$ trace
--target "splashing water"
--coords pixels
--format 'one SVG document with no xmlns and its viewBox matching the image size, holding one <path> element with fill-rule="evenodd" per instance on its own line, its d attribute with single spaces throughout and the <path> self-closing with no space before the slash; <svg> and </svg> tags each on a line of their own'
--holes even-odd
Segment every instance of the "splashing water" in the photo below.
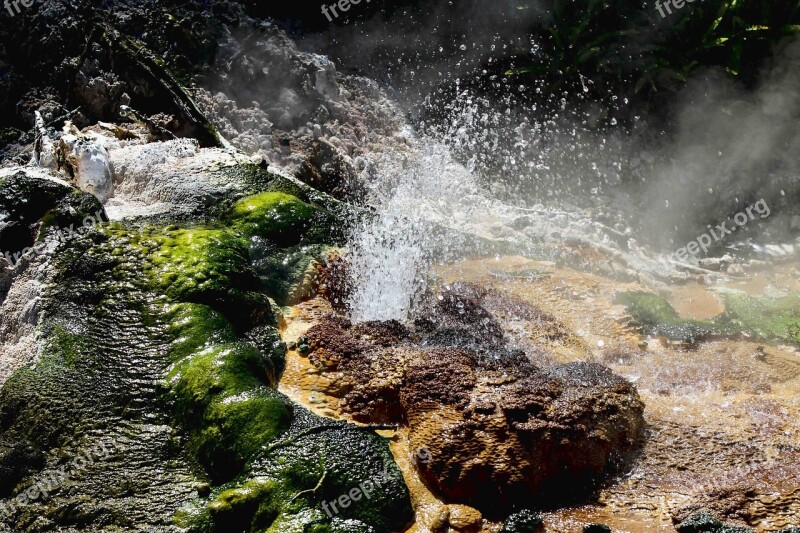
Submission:
<svg viewBox="0 0 800 533">
<path fill-rule="evenodd" d="M 436 262 L 455 261 L 471 255 L 472 244 L 491 243 L 505 252 L 541 259 L 552 259 L 551 253 L 566 241 L 581 243 L 619 260 L 626 268 L 663 278 L 686 277 L 672 266 L 648 254 L 628 236 L 594 219 L 591 212 L 538 205 L 523 207 L 500 199 L 480 183 L 476 168 L 482 165 L 475 157 L 463 157 L 465 164 L 458 163 L 454 154 L 474 154 L 498 149 L 502 136 L 497 127 L 498 119 L 480 108 L 482 102 L 465 97 L 463 106 L 454 106 L 449 120 L 443 129 L 414 134 L 408 127 L 405 132 L 406 150 L 391 150 L 375 163 L 365 180 L 376 209 L 375 214 L 352 230 L 349 245 L 351 252 L 349 280 L 352 291 L 348 303 L 350 318 L 357 322 L 376 320 L 408 320 L 427 287 L 429 269 Z M 509 157 L 506 164 L 528 179 L 536 180 L 542 165 L 531 165 L 522 158 Z M 535 125 L 521 124 L 516 130 L 525 130 L 512 142 L 522 151 L 530 148 L 524 137 L 537 135 Z"/>
<path fill-rule="evenodd" d="M 436 225 L 444 223 L 453 217 L 456 208 L 464 206 L 464 200 L 475 193 L 477 186 L 468 174 L 460 171 L 443 145 L 434 144 L 409 157 L 389 158 L 378 164 L 379 179 L 373 186 L 372 191 L 377 197 L 377 212 L 353 231 L 350 244 L 351 252 L 350 284 L 354 288 L 349 303 L 351 320 L 358 321 L 407 319 L 413 308 L 419 295 L 424 291 L 427 272 L 434 260 L 450 255 L 453 243 L 437 237 Z"/>
</svg>

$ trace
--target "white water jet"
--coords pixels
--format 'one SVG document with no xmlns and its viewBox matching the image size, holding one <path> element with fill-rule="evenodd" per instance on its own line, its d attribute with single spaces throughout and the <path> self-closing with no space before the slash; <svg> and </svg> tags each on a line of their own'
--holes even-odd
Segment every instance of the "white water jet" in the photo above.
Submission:
<svg viewBox="0 0 800 533">
<path fill-rule="evenodd" d="M 449 154 L 444 146 L 435 145 L 405 159 L 384 161 L 378 165 L 380 179 L 371 190 L 377 198 L 376 214 L 354 230 L 350 245 L 351 251 L 350 283 L 353 289 L 349 303 L 351 319 L 358 322 L 374 320 L 406 320 L 413 309 L 416 299 L 425 287 L 425 278 L 441 243 L 435 242 L 434 220 L 452 216 L 453 210 L 465 194 L 465 182 L 448 179 Z"/>
<path fill-rule="evenodd" d="M 352 292 L 348 304 L 350 318 L 356 322 L 394 320 L 405 321 L 411 318 L 419 296 L 426 290 L 430 267 L 435 263 L 463 259 L 476 251 L 470 242 L 494 243 L 502 252 L 548 260 L 553 250 L 562 249 L 565 242 L 579 243 L 602 252 L 616 264 L 611 273 L 636 279 L 642 272 L 660 279 L 683 279 L 688 275 L 671 264 L 650 255 L 628 235 L 595 220 L 591 212 L 538 205 L 531 207 L 510 204 L 495 197 L 491 191 L 481 186 L 475 170 L 481 163 L 471 156 L 463 165 L 457 161 L 453 153 L 470 154 L 494 149 L 499 141 L 496 117 L 479 111 L 482 102 L 464 97 L 464 105 L 454 108 L 443 130 L 431 132 L 432 137 L 412 133 L 409 127 L 404 133 L 404 150 L 389 151 L 360 177 L 366 180 L 375 214 L 351 231 L 349 280 Z M 524 163 L 524 158 L 509 157 L 506 163 L 523 177 L 536 180 L 541 167 Z M 522 124 L 514 143 L 522 150 L 528 149 L 526 137 L 536 138 L 536 125 Z"/>
</svg>

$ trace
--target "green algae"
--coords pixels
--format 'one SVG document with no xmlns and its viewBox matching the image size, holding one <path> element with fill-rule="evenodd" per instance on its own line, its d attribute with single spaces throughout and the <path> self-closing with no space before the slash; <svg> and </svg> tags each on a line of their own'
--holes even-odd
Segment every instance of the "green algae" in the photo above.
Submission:
<svg viewBox="0 0 800 533">
<path fill-rule="evenodd" d="M 155 248 L 149 259 L 153 266 L 153 275 L 169 297 L 174 300 L 191 300 L 209 294 L 226 291 L 238 269 L 244 267 L 248 264 L 247 250 L 241 241 L 225 230 L 202 228 L 176 230 L 154 235 Z"/>
<path fill-rule="evenodd" d="M 139 244 L 148 255 L 146 270 L 154 286 L 173 301 L 178 301 L 205 304 L 229 316 L 240 331 L 249 329 L 260 324 L 275 324 L 276 320 L 272 312 L 268 297 L 264 294 L 262 284 L 251 267 L 246 241 L 226 228 L 193 227 L 158 231 L 150 230 L 140 239 Z"/>
<path fill-rule="evenodd" d="M 150 253 L 148 276 L 173 303 L 166 313 L 173 365 L 165 380 L 177 419 L 188 432 L 188 449 L 218 486 L 209 500 L 199 499 L 176 515 L 176 524 L 192 531 L 244 530 L 261 531 L 392 531 L 410 521 L 410 497 L 385 442 L 378 436 L 312 415 L 273 389 L 285 363 L 285 348 L 276 329 L 270 325 L 256 325 L 242 338 L 237 316 L 219 300 L 232 300 L 242 308 L 241 295 L 258 287 L 261 292 L 283 303 L 316 257 L 326 252 L 329 231 L 317 230 L 329 224 L 333 215 L 288 193 L 271 191 L 240 199 L 221 220 L 226 226 L 201 227 L 146 234 L 139 244 Z M 334 499 L 375 474 L 369 467 L 359 466 L 365 453 L 371 454 L 372 469 L 380 468 L 393 473 L 389 497 L 367 502 L 344 519 L 327 517 L 319 505 L 323 493 Z"/>
<path fill-rule="evenodd" d="M 170 345 L 170 356 L 175 361 L 179 361 L 201 350 L 210 345 L 236 341 L 236 334 L 231 324 L 222 314 L 207 306 L 197 304 L 181 303 L 170 305 L 165 314 L 168 324 L 166 330 L 169 336 L 173 339 Z"/>
<path fill-rule="evenodd" d="M 626 305 L 627 311 L 640 326 L 644 335 L 661 336 L 674 341 L 691 344 L 722 333 L 722 329 L 712 322 L 687 319 L 681 319 L 679 315 L 666 300 L 658 296 L 643 292 L 629 292 L 618 295 L 615 303 Z"/>
<path fill-rule="evenodd" d="M 744 336 L 769 342 L 781 342 L 800 346 L 800 295 L 794 294 L 778 298 L 769 297 L 755 298 L 740 292 L 729 291 L 724 293 L 725 311 L 720 315 L 709 320 L 683 319 L 664 298 L 644 292 L 629 292 L 618 295 L 615 302 L 626 306 L 627 312 L 646 335 L 661 336 L 674 341 L 692 344 L 711 337 L 735 337 Z"/>
<path fill-rule="evenodd" d="M 291 405 L 267 386 L 274 377 L 273 365 L 258 349 L 242 342 L 210 346 L 179 361 L 170 372 L 167 377 L 176 404 L 176 416 L 190 430 L 189 449 L 207 469 L 216 481 L 228 481 L 235 476 L 263 444 L 277 437 L 285 428 L 291 417 Z"/>
<path fill-rule="evenodd" d="M 153 479 L 155 488 L 170 487 L 171 496 L 160 495 L 144 521 L 115 509 L 104 524 L 157 523 L 157 513 L 175 513 L 177 500 L 190 503 L 174 516 L 175 526 L 189 531 L 392 531 L 402 529 L 412 517 L 409 493 L 384 439 L 367 430 L 315 416 L 274 389 L 285 364 L 286 348 L 277 329 L 277 309 L 272 299 L 283 301 L 316 255 L 325 252 L 331 231 L 323 227 L 336 217 L 323 208 L 283 192 L 274 191 L 234 201 L 222 217 L 194 225 L 106 224 L 68 243 L 53 262 L 57 271 L 45 314 L 46 351 L 38 363 L 16 372 L 0 395 L 0 421 L 12 428 L 11 438 L 31 438 L 44 450 L 54 447 L 56 456 L 73 454 L 57 443 L 65 436 L 115 431 L 142 436 L 140 455 L 127 479 Z M 383 471 L 390 472 L 384 492 L 331 519 L 319 506 L 324 497 L 329 502 Z M 67 517 L 60 511 L 66 503 L 60 500 L 43 514 L 58 525 L 91 524 L 97 517 L 91 507 L 78 509 Z M 102 506 L 104 479 L 76 479 L 94 495 L 84 501 Z M 162 466 L 188 463 L 196 469 L 192 478 L 171 469 L 167 478 Z M 211 482 L 210 497 L 188 496 L 186 491 Z M 134 494 L 147 499 L 141 485 Z M 141 388 L 151 381 L 159 386 Z M 53 394 L 61 400 L 48 403 Z"/>
<path fill-rule="evenodd" d="M 249 236 L 259 235 L 266 238 L 275 237 L 283 239 L 299 239 L 303 231 L 311 221 L 317 209 L 294 196 L 279 192 L 266 192 L 243 199 L 235 204 L 231 214 L 234 228 L 239 230 Z"/>
<path fill-rule="evenodd" d="M 334 240 L 333 231 L 338 225 L 335 216 L 320 207 L 305 202 L 293 195 L 282 192 L 264 192 L 241 200 L 234 205 L 228 217 L 231 223 L 231 227 L 249 237 L 258 237 L 267 239 L 280 247 L 289 247 L 301 244 L 314 244 L 329 243 Z"/>
<path fill-rule="evenodd" d="M 753 298 L 739 292 L 724 293 L 726 311 L 715 320 L 732 328 L 737 328 L 754 337 L 768 341 L 782 342 L 800 346 L 800 294 L 791 294 L 781 297 L 773 297 Z"/>
<path fill-rule="evenodd" d="M 297 406 L 292 426 L 281 439 L 267 447 L 263 456 L 252 465 L 247 475 L 216 489 L 208 500 L 198 500 L 184 507 L 176 517 L 178 525 L 192 531 L 214 531 L 226 528 L 238 530 L 283 533 L 302 531 L 394 531 L 403 529 L 411 519 L 409 495 L 401 473 L 381 438 L 344 423 L 320 418 Z M 346 508 L 329 506 L 341 496 L 349 494 L 355 488 L 366 488 L 365 495 Z"/>
<path fill-rule="evenodd" d="M 81 335 L 68 332 L 63 326 L 55 326 L 49 338 L 43 354 L 40 360 L 40 364 L 59 364 L 64 366 L 74 371 L 76 364 L 90 348 L 89 344 Z"/>
</svg>

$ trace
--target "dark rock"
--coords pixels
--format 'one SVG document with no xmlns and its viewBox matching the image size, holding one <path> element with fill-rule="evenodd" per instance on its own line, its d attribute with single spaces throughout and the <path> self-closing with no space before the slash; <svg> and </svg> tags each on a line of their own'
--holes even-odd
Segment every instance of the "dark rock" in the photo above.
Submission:
<svg viewBox="0 0 800 533">
<path fill-rule="evenodd" d="M 81 127 L 103 120 L 119 119 L 119 104 L 128 104 L 147 115 L 166 113 L 175 117 L 174 134 L 195 137 L 204 145 L 215 145 L 219 143 L 213 129 L 197 110 L 181 86 L 191 83 L 205 66 L 213 61 L 218 38 L 224 30 L 224 24 L 241 22 L 245 14 L 233 3 L 191 0 L 178 7 L 156 2 L 111 1 L 101 6 L 92 2 L 70 0 L 65 2 L 33 4 L 12 21 L 6 9 L 0 12 L 0 58 L 5 68 L 0 84 L 0 110 L 9 125 L 24 130 L 33 126 L 33 111 L 41 111 L 46 123 L 59 129 L 60 123 L 50 123 L 58 118 L 62 123 L 67 110 L 82 109 L 71 118 Z"/>
<path fill-rule="evenodd" d="M 679 524 L 676 528 L 680 533 L 753 533 L 755 530 L 749 527 L 730 524 L 724 524 L 719 520 L 713 516 L 707 513 L 698 513 L 691 516 Z"/>
<path fill-rule="evenodd" d="M 44 467 L 44 456 L 42 452 L 31 444 L 23 442 L 9 443 L 4 443 L 0 442 L 0 497 L 4 498 L 10 496 L 12 491 L 20 481 L 35 470 Z"/>
<path fill-rule="evenodd" d="M 281 337 L 280 332 L 277 328 L 266 325 L 261 325 L 248 332 L 246 335 L 247 340 L 255 346 L 261 353 L 272 369 L 270 383 L 272 386 L 276 386 L 282 375 L 286 365 L 286 353 L 287 347 Z"/>
<path fill-rule="evenodd" d="M 602 524 L 590 524 L 583 527 L 583 533 L 609 533 L 612 531 L 610 527 L 606 525 Z"/>
<path fill-rule="evenodd" d="M 296 174 L 297 178 L 318 190 L 328 193 L 337 198 L 343 199 L 351 196 L 351 189 L 355 187 L 356 172 L 336 147 L 323 139 L 315 139 L 307 146 L 300 148 L 294 148 L 295 151 L 308 154 L 306 158 L 301 164 Z"/>
<path fill-rule="evenodd" d="M 713 516 L 705 513 L 699 513 L 688 518 L 679 524 L 676 529 L 680 533 L 716 533 L 722 527 L 723 523 Z"/>
<path fill-rule="evenodd" d="M 524 510 L 511 515 L 504 523 L 501 533 L 539 533 L 545 531 L 543 522 L 540 516 L 536 515 L 531 510 Z"/>
<path fill-rule="evenodd" d="M 0 179 L 0 254 L 18 261 L 22 255 L 15 255 L 30 248 L 49 231 L 56 231 L 60 232 L 66 228 L 72 228 L 70 232 L 82 230 L 86 219 L 90 217 L 92 225 L 107 220 L 102 204 L 94 197 L 77 189 L 52 180 L 30 176 L 24 172 L 20 172 L 15 175 Z"/>
</svg>

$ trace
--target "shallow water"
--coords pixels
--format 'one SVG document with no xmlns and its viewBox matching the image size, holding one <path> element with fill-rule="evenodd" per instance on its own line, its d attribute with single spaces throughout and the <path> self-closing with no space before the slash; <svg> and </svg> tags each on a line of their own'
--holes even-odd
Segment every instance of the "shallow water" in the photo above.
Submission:
<svg viewBox="0 0 800 533">
<path fill-rule="evenodd" d="M 590 523 L 604 523 L 621 532 L 674 531 L 673 519 L 689 506 L 705 502 L 735 511 L 750 525 L 765 532 L 800 523 L 800 451 L 795 444 L 800 431 L 800 350 L 786 346 L 768 346 L 745 339 L 707 341 L 692 349 L 663 343 L 658 339 L 644 338 L 626 324 L 624 307 L 612 303 L 617 292 L 644 289 L 638 282 L 624 282 L 518 256 L 507 256 L 490 259 L 468 260 L 434 268 L 437 283 L 471 282 L 496 292 L 492 312 L 501 317 L 509 339 L 532 355 L 546 353 L 535 362 L 543 365 L 578 360 L 599 361 L 635 383 L 646 405 L 647 441 L 633 468 L 599 492 L 595 503 L 544 514 L 549 531 L 571 533 Z M 344 417 L 330 388 L 335 386 L 335 377 L 315 370 L 306 359 L 293 352 L 280 388 L 289 395 L 325 416 Z M 408 447 L 404 429 L 393 434 L 393 449 L 412 490 L 418 521 L 410 531 L 423 531 L 444 505 L 419 480 L 404 455 Z M 699 318 L 715 314 L 719 305 L 714 291 L 722 287 L 694 284 L 675 287 L 667 298 L 683 313 Z M 793 265 L 779 265 L 757 272 L 751 278 L 723 285 L 759 295 L 779 283 L 794 287 L 800 282 Z M 297 339 L 330 308 L 323 300 L 317 300 L 294 307 L 284 334 L 288 341 Z M 532 304 L 556 317 L 574 336 L 554 336 L 542 331 L 539 324 L 513 318 L 514 305 Z M 498 531 L 499 524 L 484 521 L 483 531 Z"/>
</svg>

